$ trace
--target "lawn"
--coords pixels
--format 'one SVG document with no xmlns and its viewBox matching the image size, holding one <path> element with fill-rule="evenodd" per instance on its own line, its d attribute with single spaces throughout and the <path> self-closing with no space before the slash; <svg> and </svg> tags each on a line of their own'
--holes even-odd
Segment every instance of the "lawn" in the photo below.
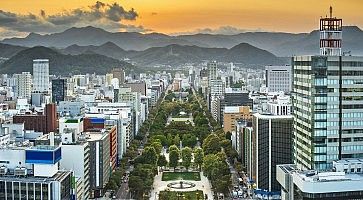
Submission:
<svg viewBox="0 0 363 200">
<path fill-rule="evenodd" d="M 200 181 L 201 180 L 200 173 L 198 172 L 163 172 L 162 177 L 162 181 L 182 180 Z"/>
<path fill-rule="evenodd" d="M 161 191 L 159 195 L 159 199 L 162 200 L 180 200 L 178 199 L 185 200 L 204 200 L 203 191 L 197 190 L 195 191 L 182 192 L 168 191 Z"/>
</svg>

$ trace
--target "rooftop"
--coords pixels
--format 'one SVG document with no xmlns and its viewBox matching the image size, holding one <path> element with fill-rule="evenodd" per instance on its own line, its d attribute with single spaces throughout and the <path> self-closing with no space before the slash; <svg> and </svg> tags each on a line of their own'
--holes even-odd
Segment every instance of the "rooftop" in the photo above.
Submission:
<svg viewBox="0 0 363 200">
<path fill-rule="evenodd" d="M 49 183 L 55 181 L 62 180 L 72 172 L 68 171 L 59 171 L 52 177 L 48 177 L 50 178 L 44 177 L 39 177 L 29 176 L 25 177 L 11 176 L 0 176 L 0 180 L 4 180 L 8 182 L 20 182 L 39 183 Z"/>
</svg>

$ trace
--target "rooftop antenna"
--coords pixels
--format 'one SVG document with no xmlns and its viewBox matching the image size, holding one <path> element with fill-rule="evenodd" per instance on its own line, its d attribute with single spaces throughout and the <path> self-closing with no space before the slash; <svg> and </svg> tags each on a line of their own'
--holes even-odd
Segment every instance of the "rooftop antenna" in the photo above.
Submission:
<svg viewBox="0 0 363 200">
<path fill-rule="evenodd" d="M 332 6 L 330 6 L 329 11 L 329 17 L 321 18 L 320 21 L 320 55 L 333 56 L 338 56 L 342 55 L 341 47 L 342 45 L 342 19 L 337 19 L 335 16 L 333 19 L 333 10 Z"/>
</svg>

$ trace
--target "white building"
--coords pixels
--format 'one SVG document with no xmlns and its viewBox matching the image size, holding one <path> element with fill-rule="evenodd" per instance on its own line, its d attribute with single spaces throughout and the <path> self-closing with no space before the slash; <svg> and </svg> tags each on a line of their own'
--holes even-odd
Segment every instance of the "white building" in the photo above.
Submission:
<svg viewBox="0 0 363 200">
<path fill-rule="evenodd" d="M 55 200 L 68 199 L 72 199 L 71 181 L 73 172 L 64 170 L 59 170 L 58 166 L 62 156 L 61 151 L 61 147 L 49 146 L 41 146 L 29 147 L 29 141 L 20 145 L 13 145 L 1 146 L 0 151 L 0 159 L 2 162 L 0 169 L 0 186 L 0 199 L 9 200 L 17 198 L 18 199 L 51 199 Z"/>
<path fill-rule="evenodd" d="M 313 170 L 299 170 L 295 164 L 276 165 L 276 178 L 281 186 L 281 200 L 308 199 L 361 199 L 363 195 L 363 179 L 362 166 L 363 160 L 358 159 L 356 160 L 340 160 L 333 163 L 333 171 L 327 172 L 320 172 Z"/>
<path fill-rule="evenodd" d="M 218 75 L 217 72 L 217 62 L 215 61 L 211 62 L 210 61 L 207 65 L 208 73 L 209 86 L 210 86 L 214 85 L 210 82 L 213 80 L 216 80 Z"/>
<path fill-rule="evenodd" d="M 81 141 L 76 143 L 70 144 L 62 144 L 62 159 L 60 162 L 60 168 L 73 171 L 74 175 L 78 180 L 76 184 L 77 192 L 76 191 L 77 196 L 76 199 L 83 200 L 89 200 L 89 192 L 90 188 L 89 177 L 90 171 L 89 173 L 90 163 L 89 157 L 90 155 L 90 151 L 88 142 L 83 142 Z"/>
<path fill-rule="evenodd" d="M 108 120 L 115 120 L 117 124 L 117 141 L 118 145 L 117 149 L 118 153 L 118 158 L 121 159 L 126 150 L 130 143 L 132 136 L 132 128 L 133 116 L 132 109 L 129 103 L 99 103 L 95 106 L 90 108 L 89 112 L 84 116 L 89 117 L 93 117 L 102 118 Z"/>
<path fill-rule="evenodd" d="M 219 109 L 218 105 L 220 97 L 225 93 L 225 87 L 223 81 L 220 79 L 216 79 L 218 80 L 211 80 L 210 93 L 210 100 L 209 98 L 210 104 L 210 110 L 214 119 L 217 121 L 218 121 L 218 117 Z"/>
<path fill-rule="evenodd" d="M 25 98 L 29 100 L 30 100 L 31 96 L 31 92 L 32 90 L 31 86 L 32 84 L 32 80 L 30 72 L 22 72 L 22 74 L 14 74 L 16 88 L 15 86 L 15 96 L 18 98 Z"/>
<path fill-rule="evenodd" d="M 49 60 L 47 59 L 37 59 L 33 60 L 33 75 L 34 79 L 33 84 L 33 91 L 40 92 L 47 92 L 48 94 L 49 88 Z"/>
<path fill-rule="evenodd" d="M 290 96 L 285 96 L 282 92 L 280 95 L 276 96 L 276 99 L 272 99 L 271 101 L 267 103 L 268 107 L 268 112 L 274 115 L 290 115 L 291 113 L 291 109 L 292 105 L 290 101 Z"/>
<path fill-rule="evenodd" d="M 266 85 L 268 89 L 269 92 L 278 92 L 282 91 L 288 93 L 292 92 L 292 73 L 291 66 L 287 65 L 285 66 L 267 66 L 265 67 L 266 75 Z"/>
<path fill-rule="evenodd" d="M 119 90 L 118 101 L 116 102 L 124 103 L 128 103 L 132 105 L 133 117 L 133 133 L 132 138 L 137 135 L 139 128 L 141 125 L 141 94 L 137 92 L 133 92 L 132 93 L 131 88 L 120 88 Z"/>
</svg>

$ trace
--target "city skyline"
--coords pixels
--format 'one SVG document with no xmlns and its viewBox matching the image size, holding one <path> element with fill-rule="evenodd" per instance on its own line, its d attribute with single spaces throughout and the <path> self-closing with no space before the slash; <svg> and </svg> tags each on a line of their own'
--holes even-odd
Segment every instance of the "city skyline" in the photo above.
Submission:
<svg viewBox="0 0 363 200">
<path fill-rule="evenodd" d="M 363 22 L 359 20 L 363 15 L 359 10 L 363 5 L 359 0 L 339 1 L 299 1 L 281 0 L 273 1 L 229 0 L 221 5 L 219 1 L 197 2 L 189 0 L 168 2 L 163 0 L 151 1 L 140 0 L 132 1 L 128 0 L 122 1 L 106 0 L 98 1 L 88 0 L 72 1 L 68 0 L 47 2 L 38 0 L 30 2 L 19 0 L 12 1 L 4 0 L 0 12 L 0 38 L 5 38 L 13 36 L 26 36 L 28 32 L 47 33 L 59 32 L 74 26 L 79 27 L 91 25 L 115 32 L 120 31 L 147 32 L 158 32 L 168 34 L 182 34 L 205 33 L 234 34 L 247 31 L 257 31 L 290 32 L 294 33 L 307 32 L 318 29 L 317 21 L 320 17 L 328 14 L 329 6 L 333 6 L 333 15 L 344 19 L 344 25 L 363 27 Z M 309 7 L 305 5 L 316 5 Z"/>
</svg>

